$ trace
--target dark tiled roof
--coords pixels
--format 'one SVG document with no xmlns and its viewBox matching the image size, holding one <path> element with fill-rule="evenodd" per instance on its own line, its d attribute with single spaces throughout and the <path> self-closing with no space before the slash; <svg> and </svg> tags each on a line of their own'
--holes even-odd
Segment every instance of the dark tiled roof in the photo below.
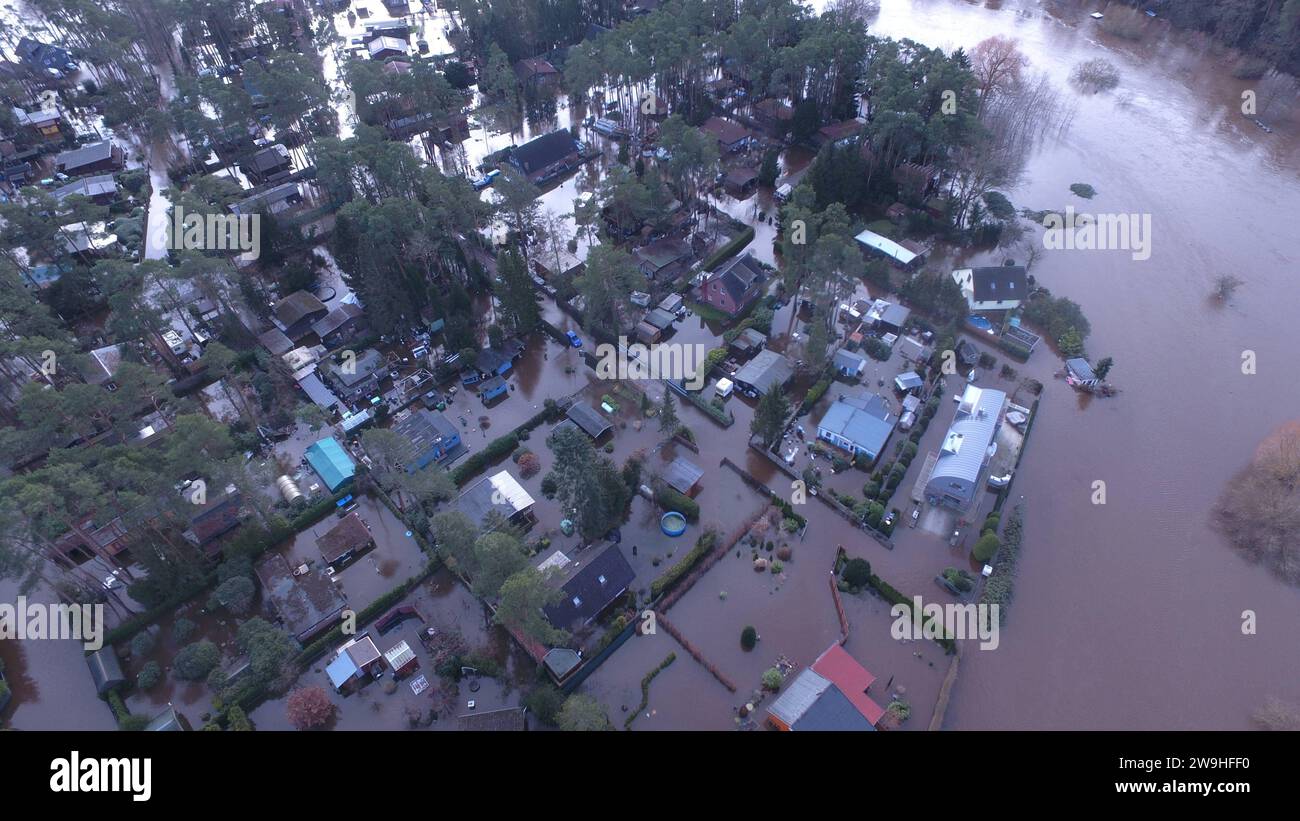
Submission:
<svg viewBox="0 0 1300 821">
<path fill-rule="evenodd" d="M 978 267 L 972 270 L 974 297 L 977 302 L 994 302 L 1010 300 L 1023 300 L 1027 295 L 1027 278 L 1026 269 L 1022 266 L 1004 266 Z"/>
<path fill-rule="evenodd" d="M 763 278 L 763 271 L 750 254 L 746 253 L 731 259 L 715 272 L 713 278 L 720 280 L 734 302 L 739 305 L 745 301 L 745 296 L 752 286 Z"/>
<path fill-rule="evenodd" d="M 562 598 L 555 604 L 545 608 L 546 615 L 553 625 L 565 629 L 576 623 L 585 624 L 592 620 L 626 590 L 635 577 L 635 573 L 617 545 L 612 543 L 606 550 L 589 562 L 562 586 Z"/>
<path fill-rule="evenodd" d="M 577 152 L 573 137 L 568 131 L 560 130 L 536 138 L 514 149 L 513 156 L 515 161 L 526 174 L 531 174 L 541 170 L 563 159 L 569 155 Z"/>
</svg>

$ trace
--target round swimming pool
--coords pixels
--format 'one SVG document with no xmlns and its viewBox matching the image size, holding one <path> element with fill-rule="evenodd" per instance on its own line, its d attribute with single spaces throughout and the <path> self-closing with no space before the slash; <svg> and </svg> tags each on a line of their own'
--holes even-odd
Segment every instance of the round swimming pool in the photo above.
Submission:
<svg viewBox="0 0 1300 821">
<path fill-rule="evenodd" d="M 674 537 L 680 536 L 685 530 L 687 526 L 687 522 L 683 514 L 675 511 L 670 511 L 661 516 L 661 529 L 666 535 Z"/>
<path fill-rule="evenodd" d="M 972 326 L 978 329 L 986 332 L 991 331 L 993 327 L 991 322 L 987 319 L 981 316 L 975 315 L 971 315 L 967 317 L 967 323 Z"/>
</svg>

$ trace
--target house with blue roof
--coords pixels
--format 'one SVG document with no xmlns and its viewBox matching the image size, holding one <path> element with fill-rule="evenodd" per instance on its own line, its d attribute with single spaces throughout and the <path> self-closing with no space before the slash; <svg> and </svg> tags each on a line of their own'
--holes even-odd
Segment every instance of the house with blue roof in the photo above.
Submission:
<svg viewBox="0 0 1300 821">
<path fill-rule="evenodd" d="M 312 469 L 319 475 L 331 492 L 335 491 L 353 479 L 356 471 L 355 462 L 338 441 L 333 436 L 316 442 L 306 450 L 305 457 Z"/>
<path fill-rule="evenodd" d="M 891 412 L 886 401 L 878 395 L 871 394 L 863 397 L 841 397 L 834 402 L 818 424 L 818 438 L 844 450 L 855 456 L 874 462 L 884 450 L 897 421 Z"/>
</svg>

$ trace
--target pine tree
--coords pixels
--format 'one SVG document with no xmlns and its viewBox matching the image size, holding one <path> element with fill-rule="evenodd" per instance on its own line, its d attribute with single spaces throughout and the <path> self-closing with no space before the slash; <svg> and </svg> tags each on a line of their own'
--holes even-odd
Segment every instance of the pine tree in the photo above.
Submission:
<svg viewBox="0 0 1300 821">
<path fill-rule="evenodd" d="M 681 424 L 675 408 L 675 404 L 670 390 L 665 388 L 663 400 L 660 406 L 659 415 L 659 430 L 662 432 L 675 433 Z"/>
</svg>

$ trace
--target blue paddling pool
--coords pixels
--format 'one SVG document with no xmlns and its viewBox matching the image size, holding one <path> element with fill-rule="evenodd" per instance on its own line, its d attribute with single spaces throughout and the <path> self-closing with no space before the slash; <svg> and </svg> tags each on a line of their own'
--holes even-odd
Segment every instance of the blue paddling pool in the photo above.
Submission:
<svg viewBox="0 0 1300 821">
<path fill-rule="evenodd" d="M 661 518 L 661 530 L 667 535 L 673 537 L 680 536 L 685 530 L 687 526 L 687 522 L 683 514 L 675 511 L 671 511 L 664 514 Z"/>
</svg>

